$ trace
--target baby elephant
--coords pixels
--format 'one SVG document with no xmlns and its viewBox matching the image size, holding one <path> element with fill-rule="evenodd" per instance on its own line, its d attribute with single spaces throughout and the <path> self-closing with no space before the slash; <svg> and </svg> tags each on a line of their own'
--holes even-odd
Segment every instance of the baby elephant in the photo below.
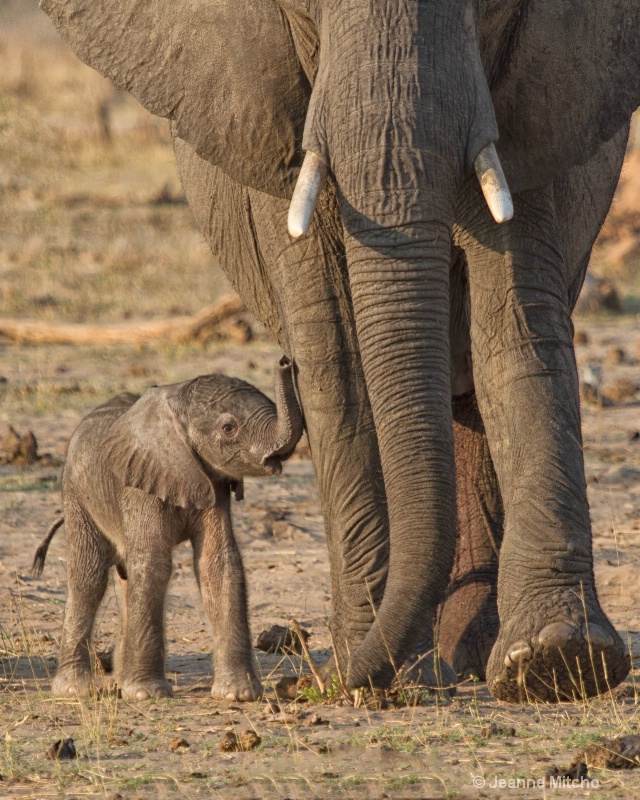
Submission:
<svg viewBox="0 0 640 800">
<path fill-rule="evenodd" d="M 57 696 L 84 695 L 93 690 L 88 650 L 96 613 L 106 589 L 109 569 L 115 564 L 122 584 L 121 627 L 115 662 L 117 682 L 124 696 L 138 700 L 172 694 L 165 676 L 164 601 L 172 569 L 172 547 L 187 539 L 192 542 L 195 572 L 213 632 L 214 679 L 213 697 L 248 701 L 258 698 L 263 691 L 252 665 L 243 566 L 231 526 L 230 491 L 241 500 L 244 476 L 279 475 L 282 461 L 292 454 L 304 428 L 293 385 L 291 363 L 285 356 L 280 360 L 276 381 L 276 404 L 244 381 L 220 375 L 207 375 L 179 384 L 151 388 L 142 395 L 122 394 L 95 409 L 84 419 L 72 437 L 63 474 L 64 521 L 66 529 L 68 590 L 57 671 L 51 688 Z M 34 571 L 39 572 L 59 521 L 53 526 L 34 558 Z"/>
</svg>

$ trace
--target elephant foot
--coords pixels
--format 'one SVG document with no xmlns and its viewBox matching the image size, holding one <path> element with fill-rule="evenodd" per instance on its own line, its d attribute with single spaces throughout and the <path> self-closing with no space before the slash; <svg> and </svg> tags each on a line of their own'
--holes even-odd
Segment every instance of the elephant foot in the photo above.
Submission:
<svg viewBox="0 0 640 800">
<path fill-rule="evenodd" d="M 134 701 L 142 701 L 154 698 L 171 697 L 173 693 L 169 683 L 164 679 L 152 679 L 148 681 L 128 681 L 124 680 L 120 685 L 122 697 Z"/>
<path fill-rule="evenodd" d="M 493 585 L 470 583 L 457 589 L 450 594 L 440 612 L 439 619 L 439 650 L 445 661 L 452 665 L 460 680 L 469 678 L 485 681 L 487 664 L 490 654 L 498 636 L 499 624 L 495 589 Z"/>
<path fill-rule="evenodd" d="M 436 691 L 445 691 L 451 698 L 455 695 L 458 682 L 458 677 L 455 670 L 442 658 L 436 656 L 434 650 L 430 649 L 419 655 L 414 655 L 409 658 L 397 676 L 396 683 L 404 687 L 408 685 L 417 686 Z"/>
<path fill-rule="evenodd" d="M 260 699 L 263 694 L 263 687 L 259 681 L 252 672 L 239 675 L 230 675 L 215 680 L 211 690 L 211 694 L 214 699 L 231 701 L 250 702 Z"/>
<path fill-rule="evenodd" d="M 552 703 L 577 700 L 603 693 L 617 686 L 627 675 L 630 669 L 630 656 L 622 641 L 601 611 L 592 621 L 561 618 L 543 625 L 538 631 L 526 636 L 513 635 L 514 626 L 504 626 L 492 651 L 487 670 L 487 678 L 490 691 L 497 699 L 514 703 L 537 701 Z"/>
<path fill-rule="evenodd" d="M 86 697 L 94 695 L 98 693 L 99 689 L 98 683 L 92 674 L 89 670 L 77 670 L 61 671 L 59 670 L 53 679 L 51 689 L 53 696 L 62 698 L 81 697 Z"/>
</svg>

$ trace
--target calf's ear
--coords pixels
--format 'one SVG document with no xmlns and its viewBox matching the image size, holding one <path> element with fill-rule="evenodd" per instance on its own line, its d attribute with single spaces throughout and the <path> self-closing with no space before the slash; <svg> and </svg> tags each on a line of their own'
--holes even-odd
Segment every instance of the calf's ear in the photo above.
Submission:
<svg viewBox="0 0 640 800">
<path fill-rule="evenodd" d="M 150 388 L 131 408 L 119 417 L 112 427 L 104 445 L 107 462 L 114 474 L 125 486 L 141 490 L 173 505 L 188 509 L 204 509 L 215 505 L 216 498 L 214 486 L 202 467 L 188 440 L 184 423 L 179 417 L 181 386 Z"/>
<path fill-rule="evenodd" d="M 510 189 L 515 192 L 547 184 L 570 167 L 587 163 L 603 144 L 625 125 L 640 102 L 640 3 L 636 0 L 601 0 L 591 3 L 580 0 L 531 0 L 518 5 L 513 17 L 507 48 L 502 55 L 502 65 L 493 77 L 491 90 L 500 136 L 497 147 Z"/>
<path fill-rule="evenodd" d="M 59 33 L 81 59 L 134 96 L 152 113 L 172 119 L 174 133 L 189 143 L 199 156 L 215 165 L 239 183 L 279 197 L 291 197 L 301 159 L 301 143 L 310 87 L 296 53 L 288 21 L 276 0 L 90 0 L 41 0 L 41 8 L 50 16 Z"/>
</svg>

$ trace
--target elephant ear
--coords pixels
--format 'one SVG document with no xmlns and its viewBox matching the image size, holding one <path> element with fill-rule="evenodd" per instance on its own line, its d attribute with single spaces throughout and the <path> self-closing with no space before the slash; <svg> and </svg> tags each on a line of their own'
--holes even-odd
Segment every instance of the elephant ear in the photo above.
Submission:
<svg viewBox="0 0 640 800">
<path fill-rule="evenodd" d="M 500 133 L 498 150 L 511 191 L 518 191 L 543 185 L 570 167 L 587 163 L 600 147 L 628 122 L 632 113 L 640 103 L 640 3 L 636 0 L 600 0 L 592 3 L 581 0 L 531 0 L 518 4 L 507 51 L 502 57 L 502 66 L 492 82 L 492 96 Z"/>
<path fill-rule="evenodd" d="M 189 443 L 180 411 L 185 384 L 148 389 L 113 425 L 105 442 L 105 455 L 109 466 L 116 477 L 126 486 L 141 490 L 171 504 L 179 507 L 200 509 L 212 507 L 216 499 L 214 487 Z"/>
<path fill-rule="evenodd" d="M 276 0 L 112 0 L 41 0 L 41 8 L 50 16 L 59 33 L 81 59 L 135 97 L 152 113 L 172 119 L 174 133 L 189 143 L 202 158 L 219 167 L 237 182 L 280 197 L 291 196 L 300 163 L 302 133 L 310 92 L 309 84 L 297 57 L 289 25 Z"/>
</svg>

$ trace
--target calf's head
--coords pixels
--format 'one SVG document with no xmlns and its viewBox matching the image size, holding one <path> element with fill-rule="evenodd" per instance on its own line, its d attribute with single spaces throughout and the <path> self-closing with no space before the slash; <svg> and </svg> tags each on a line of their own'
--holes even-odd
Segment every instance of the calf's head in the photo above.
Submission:
<svg viewBox="0 0 640 800">
<path fill-rule="evenodd" d="M 302 433 L 303 424 L 293 385 L 291 362 L 283 356 L 277 370 L 275 404 L 257 389 L 244 381 L 218 374 L 202 376 L 183 383 L 149 389 L 114 425 L 106 443 L 106 456 L 109 467 L 125 486 L 139 489 L 181 508 L 207 508 L 216 504 L 216 485 L 222 483 L 239 483 L 244 477 L 280 474 L 282 461 L 291 455 Z"/>
</svg>

